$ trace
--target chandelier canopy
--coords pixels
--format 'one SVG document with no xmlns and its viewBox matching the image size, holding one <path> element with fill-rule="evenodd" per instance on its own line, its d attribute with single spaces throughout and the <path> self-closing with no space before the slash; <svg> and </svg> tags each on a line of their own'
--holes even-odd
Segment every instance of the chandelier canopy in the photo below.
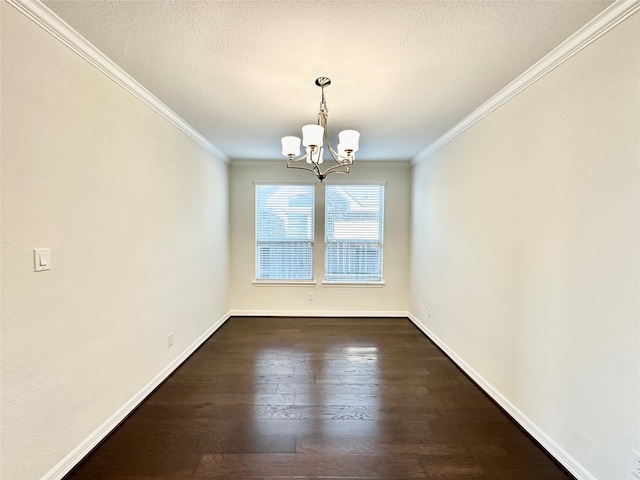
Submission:
<svg viewBox="0 0 640 480">
<path fill-rule="evenodd" d="M 355 130 L 344 130 L 339 133 L 339 142 L 335 151 L 329 143 L 327 124 L 328 110 L 323 89 L 331 84 L 331 80 L 327 77 L 320 77 L 315 80 L 315 84 L 320 87 L 322 92 L 319 112 L 317 116 L 317 124 L 310 124 L 302 126 L 302 143 L 306 151 L 300 155 L 300 138 L 293 136 L 286 136 L 281 138 L 282 148 L 282 154 L 287 157 L 287 167 L 308 170 L 312 172 L 321 182 L 331 173 L 349 173 L 350 167 L 353 163 L 355 153 L 359 147 L 359 132 Z M 324 148 L 325 143 L 334 163 L 323 171 L 320 166 L 323 162 Z"/>
</svg>

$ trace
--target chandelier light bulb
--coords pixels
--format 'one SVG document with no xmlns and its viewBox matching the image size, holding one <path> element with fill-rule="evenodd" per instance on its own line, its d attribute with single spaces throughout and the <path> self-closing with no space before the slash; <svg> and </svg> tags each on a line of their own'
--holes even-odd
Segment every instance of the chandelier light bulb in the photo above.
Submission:
<svg viewBox="0 0 640 480">
<path fill-rule="evenodd" d="M 339 133 L 339 143 L 345 151 L 350 150 L 354 152 L 358 151 L 359 145 L 359 139 L 360 133 L 355 130 L 344 130 Z"/>
<path fill-rule="evenodd" d="M 282 148 L 282 154 L 285 156 L 298 156 L 300 153 L 300 145 L 301 141 L 300 138 L 293 136 L 286 136 L 281 138 Z"/>
<path fill-rule="evenodd" d="M 309 124 L 302 127 L 303 138 L 302 141 L 303 145 L 307 147 L 311 146 L 315 146 L 319 147 L 323 146 L 324 129 L 321 125 Z"/>
</svg>

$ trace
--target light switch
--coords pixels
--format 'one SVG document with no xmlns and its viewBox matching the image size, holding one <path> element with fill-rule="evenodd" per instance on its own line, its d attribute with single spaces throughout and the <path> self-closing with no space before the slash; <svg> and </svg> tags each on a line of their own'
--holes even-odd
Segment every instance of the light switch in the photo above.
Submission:
<svg viewBox="0 0 640 480">
<path fill-rule="evenodd" d="M 41 248 L 39 249 L 34 249 L 34 269 L 37 273 L 39 271 L 50 270 L 50 248 Z"/>
</svg>

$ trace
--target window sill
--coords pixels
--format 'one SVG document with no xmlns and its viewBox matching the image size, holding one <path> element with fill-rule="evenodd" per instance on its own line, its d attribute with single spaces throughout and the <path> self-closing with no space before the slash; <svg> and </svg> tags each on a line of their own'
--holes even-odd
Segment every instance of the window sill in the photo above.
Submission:
<svg viewBox="0 0 640 480">
<path fill-rule="evenodd" d="M 254 280 L 253 283 L 254 286 L 315 286 L 316 282 L 312 280 L 302 280 L 298 281 L 292 280 L 284 280 L 280 281 L 276 280 Z"/>
<path fill-rule="evenodd" d="M 373 287 L 385 287 L 385 281 L 375 282 L 337 282 L 339 281 L 331 282 L 323 281 L 321 286 L 334 287 L 362 287 L 366 288 Z"/>
</svg>

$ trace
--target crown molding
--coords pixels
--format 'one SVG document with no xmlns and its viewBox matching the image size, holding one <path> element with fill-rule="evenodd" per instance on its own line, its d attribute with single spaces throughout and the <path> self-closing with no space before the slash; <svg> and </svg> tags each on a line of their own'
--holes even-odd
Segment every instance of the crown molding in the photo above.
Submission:
<svg viewBox="0 0 640 480">
<path fill-rule="evenodd" d="M 412 161 L 414 165 L 427 158 L 433 153 L 533 84 L 604 34 L 635 13 L 640 9 L 640 0 L 617 0 L 557 47 L 465 118 L 414 157 Z"/>
<path fill-rule="evenodd" d="M 225 163 L 230 161 L 226 154 L 217 147 L 133 78 L 38 0 L 4 0 L 46 31 L 66 46 L 153 110 L 206 149 L 217 158 Z"/>
</svg>

